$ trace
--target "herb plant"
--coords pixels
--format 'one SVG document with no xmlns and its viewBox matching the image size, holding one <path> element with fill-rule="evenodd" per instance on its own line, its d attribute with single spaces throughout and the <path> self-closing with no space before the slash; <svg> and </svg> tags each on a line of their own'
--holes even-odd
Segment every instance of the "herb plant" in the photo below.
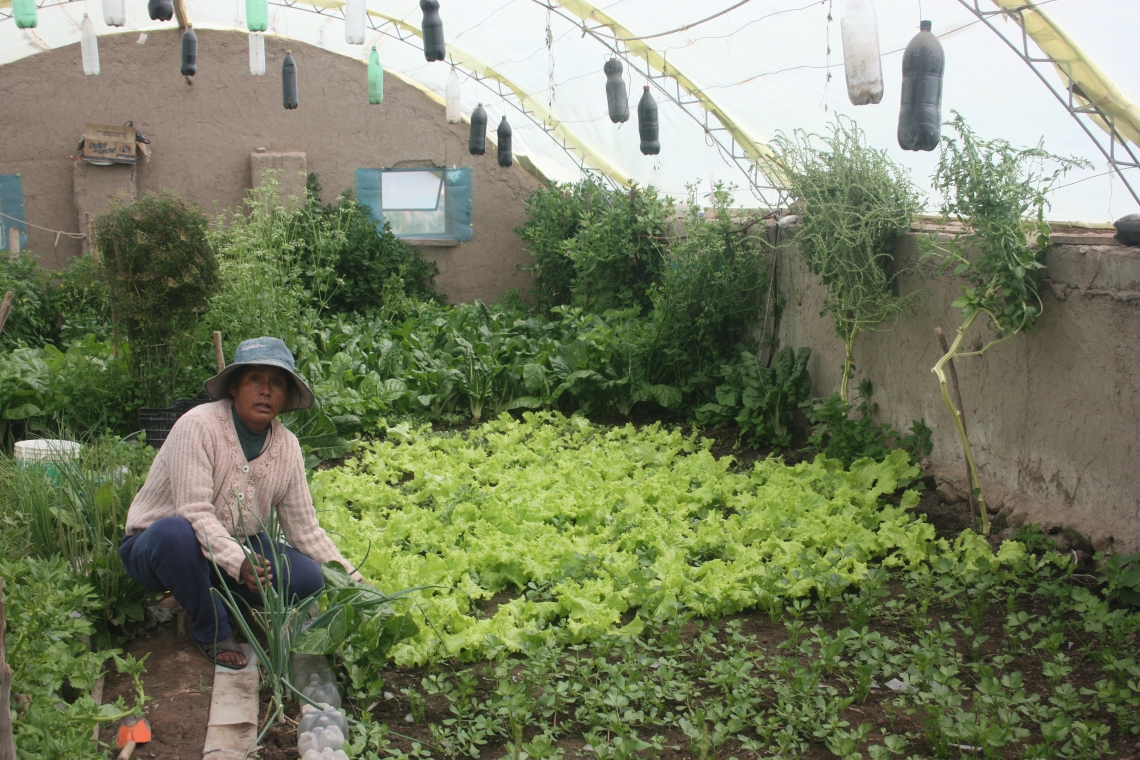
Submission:
<svg viewBox="0 0 1140 760">
<path fill-rule="evenodd" d="M 1040 147 L 1017 149 L 1003 139 L 982 140 L 957 112 L 948 124 L 958 137 L 944 137 L 939 163 L 932 180 L 935 187 L 944 197 L 941 214 L 967 223 L 970 232 L 953 238 L 947 247 L 930 240 L 925 243 L 927 254 L 942 257 L 941 269 L 967 280 L 953 306 L 962 310 L 963 320 L 949 349 L 932 368 L 963 445 L 971 487 L 977 500 L 979 525 L 984 533 L 989 533 L 989 519 L 974 458 L 960 414 L 951 399 L 944 367 L 956 358 L 981 355 L 991 347 L 1023 332 L 1032 331 L 1043 307 L 1039 292 L 1043 257 L 1049 242 L 1049 226 L 1045 220 L 1048 192 L 1069 170 L 1092 166 L 1082 159 L 1054 156 Z M 965 338 L 979 317 L 984 315 L 995 337 L 974 350 L 965 350 Z"/>
<path fill-rule="evenodd" d="M 896 239 L 909 229 L 911 219 L 920 209 L 917 192 L 904 169 L 890 160 L 885 152 L 870 148 L 863 133 L 851 118 L 840 116 L 829 127 L 829 135 L 815 135 L 797 129 L 791 136 L 781 135 L 773 141 L 792 196 L 800 199 L 799 214 L 802 226 L 796 237 L 801 255 L 810 271 L 819 276 L 827 291 L 824 312 L 831 314 L 846 350 L 839 394 L 844 403 L 849 401 L 848 386 L 855 365 L 854 344 L 859 333 L 894 321 L 911 307 L 919 295 L 898 296 L 898 267 L 893 254 Z"/>
</svg>

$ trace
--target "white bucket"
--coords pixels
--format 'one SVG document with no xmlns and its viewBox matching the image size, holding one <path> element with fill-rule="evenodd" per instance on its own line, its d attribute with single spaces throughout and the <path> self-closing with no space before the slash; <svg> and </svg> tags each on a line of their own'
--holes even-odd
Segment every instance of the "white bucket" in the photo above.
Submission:
<svg viewBox="0 0 1140 760">
<path fill-rule="evenodd" d="M 68 461 L 78 458 L 81 448 L 81 443 L 66 440 L 54 439 L 18 441 L 14 448 L 14 457 L 19 465 L 34 462 Z"/>
</svg>

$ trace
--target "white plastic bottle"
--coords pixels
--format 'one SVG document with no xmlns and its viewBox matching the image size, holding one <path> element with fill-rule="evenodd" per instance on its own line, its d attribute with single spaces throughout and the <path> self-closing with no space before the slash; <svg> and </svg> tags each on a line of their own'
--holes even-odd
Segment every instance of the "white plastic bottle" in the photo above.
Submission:
<svg viewBox="0 0 1140 760">
<path fill-rule="evenodd" d="M 347 43 L 357 45 L 364 45 L 366 22 L 366 0 L 346 0 L 344 7 L 345 25 L 345 38 Z"/>
<path fill-rule="evenodd" d="M 102 0 L 104 20 L 107 26 L 120 27 L 125 26 L 126 20 L 126 9 L 125 0 Z"/>
<path fill-rule="evenodd" d="M 327 727 L 318 727 L 309 732 L 305 732 L 298 735 L 298 753 L 304 755 L 308 750 L 313 749 L 320 752 L 327 748 L 334 750 L 342 749 L 346 739 L 338 726 L 329 726 Z"/>
<path fill-rule="evenodd" d="M 876 14 L 872 0 L 845 0 L 841 20 L 842 39 L 846 79 L 849 97 L 853 105 L 877 104 L 882 100 L 883 86 Z"/>
<path fill-rule="evenodd" d="M 100 67 L 97 38 L 94 25 L 88 15 L 84 14 L 81 24 L 82 35 L 81 40 L 81 50 L 84 75 L 95 76 L 100 74 Z"/>
<path fill-rule="evenodd" d="M 460 88 L 458 74 L 453 66 L 446 83 L 446 119 L 448 123 L 457 124 L 461 122 L 460 99 Z"/>
<path fill-rule="evenodd" d="M 266 72 L 265 45 L 263 32 L 251 32 L 249 35 L 249 51 L 250 73 L 255 76 L 264 76 Z"/>
</svg>

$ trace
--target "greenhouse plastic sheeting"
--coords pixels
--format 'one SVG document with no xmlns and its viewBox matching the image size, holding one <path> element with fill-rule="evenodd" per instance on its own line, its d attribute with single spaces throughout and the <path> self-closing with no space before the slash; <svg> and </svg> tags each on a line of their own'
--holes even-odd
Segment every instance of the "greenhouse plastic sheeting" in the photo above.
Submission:
<svg viewBox="0 0 1140 760">
<path fill-rule="evenodd" d="M 615 41 L 609 29 L 587 22 L 605 41 L 628 50 L 644 45 L 699 94 L 690 98 L 671 77 L 657 81 L 689 105 L 688 112 L 653 89 L 661 117 L 661 154 L 650 158 L 639 154 L 636 114 L 621 126 L 609 122 L 602 68 L 609 52 L 573 12 L 595 7 L 641 38 L 671 31 L 736 5 L 737 0 L 696 3 L 666 0 L 563 0 L 550 11 L 545 0 L 440 0 L 449 60 L 459 65 L 463 118 L 482 101 L 491 125 L 506 114 L 514 129 L 514 152 L 551 179 L 575 180 L 583 163 L 616 179 L 654 185 L 681 199 L 690 183 L 703 195 L 714 181 L 737 184 L 739 205 L 760 205 L 748 192 L 746 175 L 716 147 L 705 127 L 718 129 L 723 123 L 696 104 L 702 98 L 754 144 L 762 146 L 779 131 L 823 131 L 837 112 L 852 116 L 872 141 L 909 169 L 919 185 L 927 188 L 938 154 L 901 152 L 895 139 L 901 84 L 901 52 L 926 17 L 946 50 L 943 116 L 957 109 L 983 137 L 1002 137 L 1018 145 L 1034 145 L 1043 138 L 1047 151 L 1087 158 L 1094 168 L 1071 173 L 1052 194 L 1050 218 L 1103 223 L 1138 210 L 1135 202 L 1081 127 L 1010 48 L 956 0 L 884 0 L 876 0 L 885 91 L 881 104 L 853 107 L 847 99 L 842 56 L 839 0 L 753 0 L 690 29 L 636 41 Z M 376 43 L 385 69 L 430 93 L 442 103 L 450 67 L 448 62 L 426 63 L 419 38 L 410 35 L 423 19 L 417 0 L 367 0 L 369 19 L 364 46 L 345 43 L 341 0 L 316 0 L 317 5 L 270 0 L 269 34 L 285 36 L 360 60 L 362 83 L 369 50 Z M 1140 103 L 1140 73 L 1134 41 L 1140 29 L 1140 4 L 1134 0 L 1047 0 L 1040 5 L 1127 103 Z M 39 26 L 20 31 L 10 17 L 10 0 L 0 0 L 0 64 L 56 47 L 75 45 L 76 62 L 84 2 L 41 0 Z M 244 31 L 244 4 L 233 0 L 187 0 L 187 14 L 196 28 Z M 99 34 L 134 33 L 176 25 L 149 20 L 143 0 L 129 0 L 125 28 L 107 28 L 98 9 L 88 9 Z M 646 79 L 625 66 L 631 106 L 639 100 Z M 999 17 L 994 21 L 1020 40 L 1020 29 Z M 480 84 L 472 74 L 498 76 L 503 83 Z M 1060 76 L 1048 65 L 1042 70 L 1062 89 Z M 534 119 L 521 115 L 518 100 L 517 94 Z M 982 0 L 982 8 L 997 10 L 990 0 Z"/>
</svg>

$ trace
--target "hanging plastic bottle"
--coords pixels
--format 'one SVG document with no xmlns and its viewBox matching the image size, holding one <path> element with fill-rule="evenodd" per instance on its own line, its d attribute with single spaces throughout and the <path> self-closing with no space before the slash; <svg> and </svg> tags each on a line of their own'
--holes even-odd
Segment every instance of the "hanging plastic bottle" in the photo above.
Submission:
<svg viewBox="0 0 1140 760">
<path fill-rule="evenodd" d="M 345 0 L 344 11 L 345 23 L 344 27 L 345 39 L 348 44 L 363 45 L 365 41 L 366 15 L 366 0 Z"/>
<path fill-rule="evenodd" d="M 605 62 L 603 69 L 607 78 L 606 89 L 609 117 L 613 123 L 625 123 L 629 117 L 629 111 L 627 91 L 625 82 L 622 78 L 623 67 L 621 61 L 614 57 Z"/>
<path fill-rule="evenodd" d="M 512 141 L 512 130 L 504 114 L 497 130 L 498 146 L 498 164 L 502 167 L 509 167 L 513 164 Z"/>
<path fill-rule="evenodd" d="M 245 0 L 246 12 L 246 25 L 248 30 L 252 32 L 265 32 L 268 28 L 269 16 L 267 0 Z"/>
<path fill-rule="evenodd" d="M 188 27 L 184 32 L 182 36 L 181 47 L 181 74 L 185 76 L 194 76 L 196 73 L 196 62 L 198 46 L 196 34 L 192 28 Z"/>
<path fill-rule="evenodd" d="M 367 73 L 368 79 L 368 93 L 369 103 L 374 105 L 381 104 L 384 96 L 383 73 L 383 69 L 376 46 L 374 45 L 371 50 L 369 57 Z"/>
<path fill-rule="evenodd" d="M 853 105 L 877 104 L 882 100 L 883 85 L 876 13 L 872 0 L 845 0 L 841 20 L 841 31 L 848 96 Z"/>
<path fill-rule="evenodd" d="M 295 110 L 298 106 L 298 90 L 297 67 L 291 53 L 288 49 L 282 65 L 283 105 L 286 110 Z"/>
<path fill-rule="evenodd" d="M 12 0 L 13 13 L 17 28 L 24 29 L 36 27 L 38 22 L 38 14 L 35 0 Z"/>
<path fill-rule="evenodd" d="M 658 107 L 650 93 L 650 88 L 646 84 L 638 107 L 640 146 L 640 151 L 645 155 L 657 155 L 660 151 Z"/>
<path fill-rule="evenodd" d="M 103 15 L 106 26 L 120 27 L 124 26 L 126 22 L 126 11 L 125 0 L 103 0 Z"/>
<path fill-rule="evenodd" d="M 149 17 L 153 20 L 168 21 L 174 16 L 173 0 L 148 0 L 147 8 Z"/>
<path fill-rule="evenodd" d="M 461 121 L 460 98 L 460 88 L 458 74 L 453 66 L 446 83 L 446 122 L 453 124 L 457 124 Z"/>
<path fill-rule="evenodd" d="M 486 141 L 486 133 L 487 117 L 486 112 L 481 103 L 479 103 L 472 113 L 470 118 L 471 126 L 469 140 L 469 153 L 473 155 L 482 155 L 485 153 Z"/>
<path fill-rule="evenodd" d="M 249 32 L 249 52 L 250 74 L 256 76 L 264 76 L 266 72 L 265 43 L 263 32 Z"/>
<path fill-rule="evenodd" d="M 918 151 L 933 151 L 940 143 L 942 85 L 944 70 L 944 54 L 941 44 L 931 31 L 932 25 L 929 20 L 922 20 L 920 32 L 910 41 L 904 52 L 902 94 L 897 136 L 900 147 L 905 150 Z"/>
<path fill-rule="evenodd" d="M 425 57 L 428 62 L 445 60 L 446 55 L 446 49 L 441 18 L 439 14 L 439 0 L 420 0 L 420 6 L 423 13 L 422 31 Z"/>
<path fill-rule="evenodd" d="M 84 14 L 81 24 L 81 49 L 83 70 L 86 76 L 95 76 L 100 74 L 100 67 L 97 38 L 94 25 L 88 15 Z"/>
</svg>

